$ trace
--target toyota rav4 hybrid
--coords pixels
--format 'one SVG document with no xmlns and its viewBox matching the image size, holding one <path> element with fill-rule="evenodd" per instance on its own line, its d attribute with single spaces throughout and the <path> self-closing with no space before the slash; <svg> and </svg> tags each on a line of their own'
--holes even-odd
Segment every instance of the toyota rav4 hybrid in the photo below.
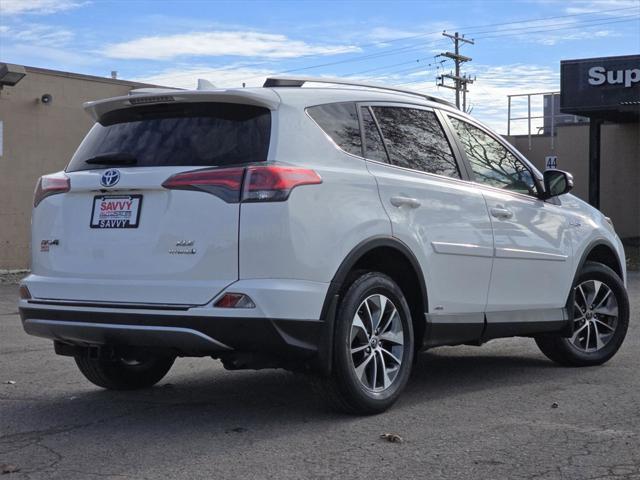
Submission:
<svg viewBox="0 0 640 480">
<path fill-rule="evenodd" d="M 206 356 L 221 360 L 226 369 L 284 368 L 308 373 L 333 407 L 360 414 L 381 412 L 395 402 L 408 382 L 416 353 L 441 345 L 480 344 L 499 337 L 531 336 L 545 355 L 561 365 L 584 366 L 603 364 L 617 352 L 627 332 L 629 312 L 623 247 L 608 218 L 571 194 L 572 176 L 556 169 L 541 173 L 500 136 L 443 100 L 412 92 L 319 79 L 271 78 L 260 88 L 195 90 L 153 89 L 84 104 L 96 122 L 63 171 L 41 177 L 35 192 L 32 227 L 32 272 L 21 284 L 19 307 L 25 332 L 53 340 L 55 353 L 74 357 L 79 369 L 90 382 L 108 389 L 133 389 L 153 386 L 163 378 L 177 357 Z"/>
</svg>

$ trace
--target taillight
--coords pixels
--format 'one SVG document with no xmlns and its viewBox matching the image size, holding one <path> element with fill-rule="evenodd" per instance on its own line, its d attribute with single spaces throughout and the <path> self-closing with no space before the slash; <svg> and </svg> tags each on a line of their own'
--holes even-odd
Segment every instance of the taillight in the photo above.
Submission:
<svg viewBox="0 0 640 480">
<path fill-rule="evenodd" d="M 216 195 L 228 203 L 283 201 L 288 198 L 292 189 L 298 186 L 323 183 L 320 177 L 314 170 L 294 167 L 272 166 L 253 166 L 245 168 L 221 168 L 190 171 L 173 175 L 162 184 L 163 188 L 172 189 L 197 190 L 206 192 Z"/>
<path fill-rule="evenodd" d="M 70 179 L 63 172 L 54 174 L 42 176 L 38 181 L 34 195 L 34 207 L 37 207 L 42 200 L 47 197 L 56 194 L 68 192 L 70 189 Z"/>
<path fill-rule="evenodd" d="M 292 167 L 268 166 L 258 166 L 256 167 L 248 167 L 244 184 L 242 200 L 244 202 L 281 201 L 286 200 L 294 187 L 305 185 L 320 184 L 322 181 L 320 177 L 314 170 Z"/>
<path fill-rule="evenodd" d="M 241 188 L 244 172 L 244 168 L 229 168 L 227 169 L 214 169 L 198 170 L 180 173 L 172 176 L 165 181 L 162 186 L 168 189 L 193 190 L 202 191 L 216 195 L 228 203 L 237 203 L 240 199 Z"/>
</svg>

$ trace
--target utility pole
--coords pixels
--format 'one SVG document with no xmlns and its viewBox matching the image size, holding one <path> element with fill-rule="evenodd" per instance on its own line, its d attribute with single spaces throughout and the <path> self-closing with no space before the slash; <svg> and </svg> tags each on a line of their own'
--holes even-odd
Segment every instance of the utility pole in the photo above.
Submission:
<svg viewBox="0 0 640 480">
<path fill-rule="evenodd" d="M 461 75 L 461 65 L 472 60 L 472 58 L 460 54 L 460 43 L 474 44 L 473 40 L 466 39 L 457 32 L 453 35 L 443 31 L 443 36 L 447 37 L 453 40 L 454 44 L 454 52 L 443 52 L 440 56 L 452 59 L 455 64 L 455 74 L 443 74 L 438 77 L 439 82 L 438 86 L 456 90 L 456 107 L 460 110 L 460 95 L 462 92 L 463 100 L 463 111 L 466 111 L 466 102 L 467 84 L 472 84 L 475 80 L 465 75 Z M 454 86 L 445 84 L 445 79 L 450 79 L 454 81 Z"/>
</svg>

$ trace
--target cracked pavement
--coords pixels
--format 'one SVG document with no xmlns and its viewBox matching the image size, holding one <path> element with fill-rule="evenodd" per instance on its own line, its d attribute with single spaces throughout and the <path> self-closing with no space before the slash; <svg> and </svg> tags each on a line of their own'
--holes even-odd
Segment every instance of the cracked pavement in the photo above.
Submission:
<svg viewBox="0 0 640 480">
<path fill-rule="evenodd" d="M 94 387 L 81 376 L 71 358 L 55 356 L 51 342 L 24 334 L 16 310 L 17 286 L 0 285 L 0 464 L 16 465 L 21 471 L 1 476 L 5 479 L 248 479 L 327 478 L 530 479 L 640 479 L 640 273 L 630 272 L 629 285 L 632 313 L 628 336 L 619 353 L 605 366 L 578 369 L 557 367 L 545 358 L 530 338 L 495 340 L 481 347 L 445 347 L 421 356 L 403 397 L 388 413 L 371 417 L 351 417 L 327 412 L 301 377 L 278 370 L 228 372 L 212 359 L 178 359 L 170 374 L 153 389 L 135 392 L 107 392 Z M 378 436 L 387 432 L 401 434 L 404 443 L 387 443 Z"/>
</svg>

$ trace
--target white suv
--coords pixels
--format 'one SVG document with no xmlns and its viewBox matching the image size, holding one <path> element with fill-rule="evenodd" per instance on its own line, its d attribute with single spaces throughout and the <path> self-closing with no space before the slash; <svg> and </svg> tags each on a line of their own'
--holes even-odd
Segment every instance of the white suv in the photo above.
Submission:
<svg viewBox="0 0 640 480">
<path fill-rule="evenodd" d="M 259 88 L 190 91 L 148 90 L 84 105 L 96 122 L 64 171 L 40 178 L 35 195 L 32 238 L 32 273 L 21 285 L 20 313 L 26 332 L 53 340 L 57 354 L 74 356 L 80 370 L 94 385 L 114 389 L 150 387 L 168 372 L 176 356 L 210 356 L 221 360 L 227 369 L 280 367 L 312 373 L 332 405 L 355 413 L 375 413 L 390 407 L 407 383 L 416 353 L 439 345 L 480 344 L 498 337 L 533 336 L 544 354 L 561 365 L 599 365 L 613 356 L 625 337 L 629 315 L 623 247 L 608 218 L 570 194 L 572 176 L 556 169 L 541 174 L 500 136 L 445 101 L 409 91 L 351 84 L 310 87 L 310 79 L 272 78 Z"/>
</svg>

